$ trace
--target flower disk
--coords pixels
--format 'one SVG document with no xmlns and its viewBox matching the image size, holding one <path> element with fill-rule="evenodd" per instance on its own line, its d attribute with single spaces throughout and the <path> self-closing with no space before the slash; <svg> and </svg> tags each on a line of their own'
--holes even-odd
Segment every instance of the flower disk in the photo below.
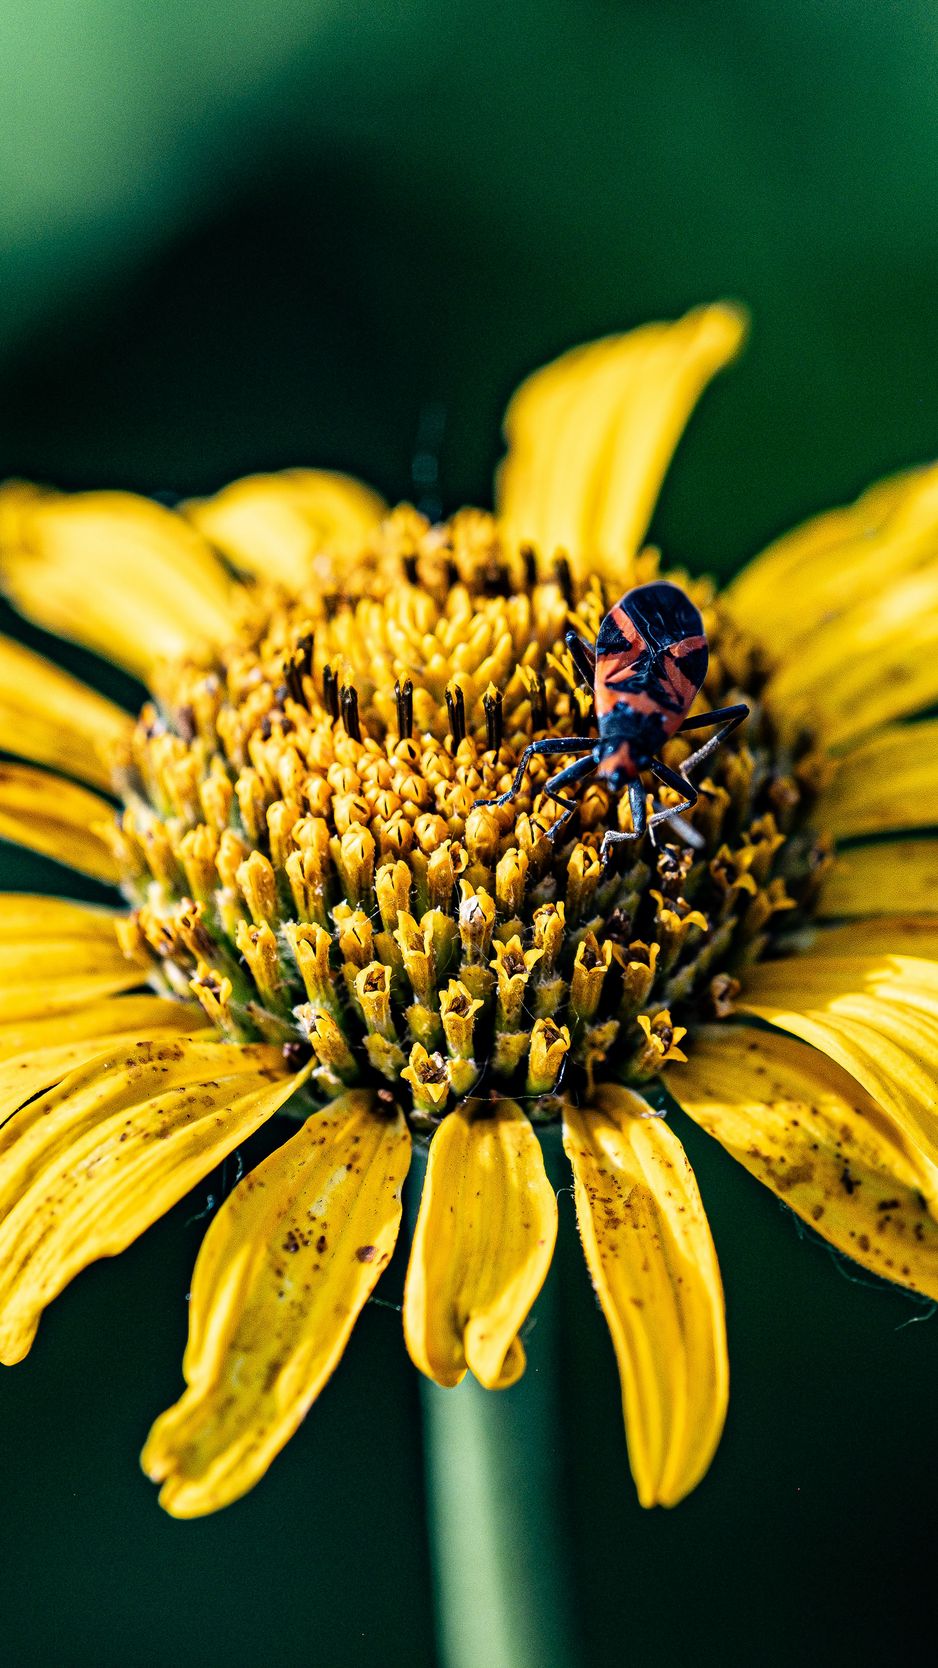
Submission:
<svg viewBox="0 0 938 1668">
<path fill-rule="evenodd" d="M 794 911 L 809 909 L 826 860 L 804 825 L 824 765 L 805 739 L 784 752 L 759 704 L 760 655 L 722 615 L 706 583 L 677 577 L 703 612 L 712 654 L 701 710 L 744 698 L 754 710 L 743 734 L 718 753 L 688 830 L 677 825 L 605 862 L 599 854 L 604 829 L 630 826 L 628 809 L 599 785 L 586 788 L 572 822 L 551 840 L 561 807 L 542 790 L 558 759 L 532 759 L 518 796 L 503 806 L 479 805 L 507 791 L 529 743 L 593 727 L 592 700 L 563 645 L 568 628 L 593 639 L 615 595 L 596 578 L 577 583 L 562 559 L 548 569 L 530 550 L 507 554 L 491 517 L 469 511 L 436 528 L 405 508 L 383 523 L 339 590 L 320 584 L 295 598 L 259 590 L 238 641 L 214 663 L 164 667 L 157 704 L 145 708 L 134 734 L 117 855 L 137 909 L 121 930 L 126 950 L 147 957 L 169 993 L 198 996 L 211 1022 L 233 1040 L 280 1043 L 292 1064 L 313 1057 L 310 1090 L 322 1100 L 363 1083 L 392 1092 L 417 1127 L 432 1125 L 465 1095 L 521 1095 L 534 1118 L 557 1116 L 557 1090 L 608 1078 L 641 1083 L 684 1054 L 678 1046 L 695 1019 L 730 1012 L 739 965 L 755 958 Z M 678 768 L 692 748 L 682 737 L 668 744 L 666 761 Z M 654 556 L 632 563 L 636 582 L 654 576 Z"/>
</svg>

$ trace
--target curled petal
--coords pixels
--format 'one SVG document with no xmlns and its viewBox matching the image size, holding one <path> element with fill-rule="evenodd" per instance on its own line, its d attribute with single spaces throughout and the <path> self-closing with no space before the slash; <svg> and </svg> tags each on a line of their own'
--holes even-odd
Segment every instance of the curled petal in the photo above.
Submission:
<svg viewBox="0 0 938 1668">
<path fill-rule="evenodd" d="M 668 1086 L 686 1112 L 823 1238 L 872 1272 L 938 1299 L 938 1169 L 911 1144 L 900 1124 L 842 1069 L 815 1049 L 776 1033 L 729 1027 L 708 1036 L 698 1036 L 690 1062 L 668 1074 Z"/>
<path fill-rule="evenodd" d="M 0 1063 L 20 1055 L 75 1042 L 79 1043 L 121 1033 L 143 1035 L 154 1029 L 195 1030 L 205 1025 L 204 1016 L 189 1005 L 148 994 L 133 995 L 85 1001 L 64 1011 L 16 1020 L 0 1022 Z"/>
<path fill-rule="evenodd" d="M 674 324 L 654 324 L 573 350 L 530 377 L 519 389 L 508 408 L 505 430 L 509 448 L 499 480 L 499 512 L 508 538 L 535 544 L 546 557 L 565 550 L 578 570 L 588 571 L 597 561 L 620 564 L 635 554 L 646 530 L 671 455 L 695 403 L 709 380 L 737 353 L 746 328 L 742 313 L 729 305 L 696 308 Z"/>
<path fill-rule="evenodd" d="M 934 961 L 938 959 L 938 917 L 908 915 L 849 920 L 839 925 L 820 927 L 813 942 L 800 951 L 805 957 L 856 956 L 874 958 L 895 953 Z"/>
<path fill-rule="evenodd" d="M 765 699 L 785 733 L 791 735 L 806 723 L 817 729 L 830 747 L 847 746 L 892 720 L 921 711 L 938 700 L 938 563 L 931 558 L 912 571 L 896 578 L 884 561 L 881 572 L 888 577 L 888 592 L 877 586 L 861 594 L 845 611 L 819 624 L 804 641 L 800 651 L 781 660 L 765 688 Z"/>
<path fill-rule="evenodd" d="M 78 901 L 40 894 L 4 892 L 0 905 L 0 945 L 17 941 L 68 940 L 88 939 L 96 944 L 116 943 L 113 924 L 118 917 L 114 911 Z"/>
<path fill-rule="evenodd" d="M 445 1387 L 456 1386 L 469 1369 L 486 1388 L 505 1388 L 524 1372 L 525 1354 L 517 1335 L 547 1275 L 557 1232 L 557 1200 L 546 1176 L 539 1142 L 527 1118 L 513 1101 L 504 1100 L 493 1103 L 464 1102 L 445 1118 L 433 1138 L 405 1286 L 403 1331 L 412 1360 L 423 1372 Z"/>
<path fill-rule="evenodd" d="M 52 1018 L 22 1021 L 0 1026 L 0 1122 L 36 1095 L 46 1091 L 72 1072 L 129 1038 L 140 1039 L 167 1033 L 189 1034 L 206 1028 L 205 1016 L 191 1005 L 150 995 L 134 995 L 123 998 L 107 998 L 88 1002 Z"/>
<path fill-rule="evenodd" d="M 0 1128 L 0 1360 L 11 1364 L 28 1353 L 42 1311 L 81 1269 L 100 1257 L 118 1253 L 164 1213 L 227 1154 L 279 1108 L 294 1090 L 297 1078 L 283 1075 L 282 1057 L 276 1048 L 159 1037 L 118 1048 L 70 1074 L 54 1089 L 27 1104 Z"/>
<path fill-rule="evenodd" d="M 610 1084 L 597 1092 L 592 1106 L 564 1110 L 564 1144 L 574 1171 L 577 1216 L 588 1267 L 611 1332 L 619 1367 L 630 1462 L 642 1505 L 674 1505 L 694 1488 L 708 1468 L 722 1432 L 727 1407 L 729 1379 L 722 1286 L 716 1254 L 695 1179 L 679 1139 L 637 1094 Z"/>
<path fill-rule="evenodd" d="M 156 1421 L 141 1459 L 150 1478 L 163 1484 L 160 1501 L 174 1516 L 197 1517 L 232 1502 L 256 1483 L 291 1436 L 339 1362 L 358 1316 L 392 1254 L 401 1218 L 401 1190 L 410 1160 L 411 1140 L 402 1114 L 380 1115 L 370 1094 L 353 1090 L 316 1115 L 241 1182 L 216 1214 L 199 1254 L 191 1291 L 189 1340 L 183 1365 L 188 1388 L 179 1402 Z"/>
<path fill-rule="evenodd" d="M 801 956 L 764 963 L 747 978 L 746 991 L 771 993 L 780 1000 L 799 1000 L 843 1014 L 872 1012 L 861 1000 L 865 995 L 878 1000 L 885 1010 L 897 1004 L 916 1007 L 938 1019 L 938 968 L 931 959 L 884 949 L 878 953 L 850 953 L 845 946 L 825 947 L 823 940 Z"/>
</svg>

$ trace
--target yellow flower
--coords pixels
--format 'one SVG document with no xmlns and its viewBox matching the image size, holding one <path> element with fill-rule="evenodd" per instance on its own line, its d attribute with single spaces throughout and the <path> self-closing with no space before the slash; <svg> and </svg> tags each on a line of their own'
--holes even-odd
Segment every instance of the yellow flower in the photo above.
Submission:
<svg viewBox="0 0 938 1668">
<path fill-rule="evenodd" d="M 414 1362 L 440 1384 L 511 1385 L 525 1369 L 520 1332 L 549 1267 L 558 1221 L 537 1131 L 560 1121 L 586 1259 L 618 1356 L 631 1465 L 643 1504 L 675 1504 L 710 1465 L 726 1414 L 728 1371 L 720 1271 L 697 1185 L 666 1108 L 674 1101 L 834 1246 L 877 1274 L 938 1298 L 938 926 L 934 914 L 938 720 L 910 720 L 938 699 L 938 468 L 901 475 L 777 542 L 719 597 L 706 582 L 672 574 L 704 612 L 711 663 L 699 711 L 745 699 L 751 717 L 712 757 L 696 808 L 604 863 L 602 835 L 631 816 L 601 785 L 587 789 L 557 844 L 542 759 L 506 806 L 479 805 L 506 791 L 531 737 L 569 735 L 592 722 L 592 707 L 563 643 L 567 628 L 592 639 L 617 596 L 658 571 L 642 540 L 664 469 L 697 395 L 740 344 L 740 316 L 719 305 L 575 351 L 529 379 L 510 406 L 496 517 L 466 510 L 438 528 L 341 477 L 308 471 L 252 478 L 176 512 L 120 492 L 65 496 L 14 483 L 0 491 L 0 583 L 24 615 L 134 671 L 152 692 L 136 722 L 24 647 L 0 643 L 0 745 L 21 762 L 0 763 L 0 834 L 122 889 L 122 909 L 8 894 L 0 923 L 0 1359 L 25 1356 L 44 1306 L 91 1260 L 121 1250 L 269 1118 L 285 1113 L 284 1141 L 231 1192 L 212 1221 L 194 1271 L 183 1397 L 154 1425 L 143 1459 L 170 1513 L 193 1517 L 233 1501 L 259 1479 L 321 1391 L 395 1246 L 413 1142 L 430 1144 L 406 1281 L 403 1334 Z M 691 750 L 678 735 L 665 755 L 676 768 Z"/>
</svg>

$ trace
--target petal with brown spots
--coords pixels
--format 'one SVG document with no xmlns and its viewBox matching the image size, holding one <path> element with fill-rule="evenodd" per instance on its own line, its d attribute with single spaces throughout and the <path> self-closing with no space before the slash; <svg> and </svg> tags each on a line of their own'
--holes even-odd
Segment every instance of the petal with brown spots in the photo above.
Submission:
<svg viewBox="0 0 938 1668">
<path fill-rule="evenodd" d="M 938 1205 L 938 1169 L 918 1152 L 899 1123 L 846 1072 L 818 1051 L 783 1035 L 727 1026 L 698 1038 L 689 1063 L 668 1073 L 667 1085 L 687 1113 L 828 1242 L 874 1273 L 938 1299 L 938 1223 L 932 1213 Z"/>
<path fill-rule="evenodd" d="M 354 1325 L 394 1249 L 401 1216 L 401 1190 L 410 1162 L 411 1140 L 402 1114 L 380 1114 L 370 1093 L 352 1091 L 308 1119 L 303 1128 L 248 1175 L 222 1205 L 207 1234 L 196 1265 L 190 1303 L 190 1332 L 184 1366 L 188 1388 L 179 1402 L 156 1421 L 141 1459 L 148 1476 L 163 1484 L 160 1501 L 175 1517 L 197 1517 L 232 1502 L 256 1483 L 295 1430 L 339 1362 Z"/>
<path fill-rule="evenodd" d="M 0 1128 L 0 1360 L 11 1364 L 28 1353 L 42 1310 L 88 1263 L 123 1250 L 289 1098 L 298 1079 L 285 1075 L 279 1049 L 171 1037 L 125 1044 L 73 1072 L 47 1094 L 29 1102 Z"/>
</svg>

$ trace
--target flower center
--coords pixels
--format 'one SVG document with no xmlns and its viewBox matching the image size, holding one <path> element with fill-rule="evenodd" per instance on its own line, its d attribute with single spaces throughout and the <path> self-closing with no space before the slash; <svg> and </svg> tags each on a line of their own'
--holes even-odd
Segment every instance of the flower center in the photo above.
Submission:
<svg viewBox="0 0 938 1668">
<path fill-rule="evenodd" d="M 594 732 L 592 698 L 563 643 L 569 628 L 592 641 L 616 596 L 595 579 L 576 585 L 562 560 L 549 567 L 532 553 L 505 554 L 490 517 L 467 511 L 437 529 L 402 509 L 334 591 L 287 597 L 258 591 L 241 637 L 214 665 L 172 665 L 137 725 L 133 764 L 123 785 L 122 853 L 133 914 L 124 931 L 128 947 L 149 956 L 156 985 L 200 1004 L 227 1037 L 279 1041 L 291 1063 L 315 1057 L 311 1091 L 325 1099 L 352 1082 L 392 1086 L 418 1122 L 432 1121 L 467 1093 L 521 1094 L 533 1116 L 555 1116 L 559 1089 L 591 1088 L 595 1078 L 645 1083 L 671 1058 L 697 1022 L 727 1016 L 749 963 L 809 914 L 828 858 L 808 819 L 826 764 L 806 735 L 793 752 L 783 752 L 760 700 L 764 656 L 725 616 L 707 583 L 673 575 L 702 611 L 711 652 L 704 697 L 715 707 L 746 700 L 750 719 L 709 760 L 694 810 L 600 860 L 603 831 L 631 827 L 629 804 L 598 781 L 579 790 L 576 814 L 550 839 L 562 809 L 543 789 L 565 758 L 533 758 L 516 797 L 501 807 L 476 803 L 506 792 L 531 741 Z M 679 735 L 665 745 L 664 762 L 678 770 L 693 746 Z M 618 589 L 655 577 L 654 558 L 641 557 Z M 661 807 L 677 804 L 677 795 L 655 786 Z"/>
</svg>

